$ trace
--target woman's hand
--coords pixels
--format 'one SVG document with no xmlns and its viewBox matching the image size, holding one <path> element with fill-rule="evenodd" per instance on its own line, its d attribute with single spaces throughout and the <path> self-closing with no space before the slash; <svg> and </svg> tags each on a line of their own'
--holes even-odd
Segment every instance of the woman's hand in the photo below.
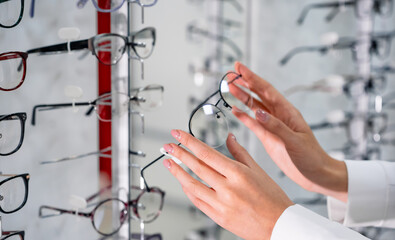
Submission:
<svg viewBox="0 0 395 240">
<path fill-rule="evenodd" d="M 236 161 L 228 158 L 187 133 L 179 130 L 173 130 L 172 135 L 184 146 L 188 148 L 190 152 L 175 144 L 166 144 L 164 147 L 167 152 L 180 160 L 208 185 L 203 184 L 192 177 L 172 160 L 166 159 L 163 163 L 178 180 L 181 184 L 184 191 L 193 204 L 222 227 L 247 240 L 255 240 L 270 239 L 274 225 L 284 210 L 293 204 L 277 184 L 260 168 L 243 147 L 238 144 L 234 136 L 230 134 L 227 140 L 227 146 Z"/>
<path fill-rule="evenodd" d="M 259 139 L 272 159 L 287 176 L 304 188 L 308 190 L 331 196 L 343 201 L 347 201 L 347 191 L 348 183 L 346 166 L 344 162 L 338 161 L 330 157 L 320 146 L 309 127 L 298 110 L 290 103 L 270 84 L 255 74 L 242 64 L 237 62 L 235 66 L 236 71 L 240 74 L 249 87 L 260 99 L 253 99 L 252 108 L 257 118 L 252 118 L 247 114 L 233 109 L 233 114 L 251 130 L 252 130 Z M 243 102 L 247 102 L 248 97 L 240 91 L 236 91 L 232 93 Z"/>
</svg>

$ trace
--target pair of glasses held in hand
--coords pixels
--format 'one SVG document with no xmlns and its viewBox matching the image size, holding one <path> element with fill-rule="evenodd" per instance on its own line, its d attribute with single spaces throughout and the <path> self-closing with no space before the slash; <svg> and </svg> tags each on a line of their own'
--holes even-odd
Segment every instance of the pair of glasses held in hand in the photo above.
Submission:
<svg viewBox="0 0 395 240">
<path fill-rule="evenodd" d="M 189 121 L 189 130 L 190 134 L 212 147 L 216 148 L 222 146 L 226 141 L 229 131 L 229 127 L 228 122 L 224 113 L 219 106 L 222 101 L 225 108 L 232 109 L 232 107 L 236 107 L 237 111 L 245 112 L 252 108 L 253 100 L 252 94 L 247 83 L 243 80 L 242 76 L 235 72 L 227 72 L 222 78 L 219 85 L 219 89 L 213 93 L 197 106 L 192 112 Z M 148 192 L 151 189 L 148 184 L 144 176 L 144 171 L 166 155 L 162 154 L 143 168 L 140 173 Z M 208 103 L 208 101 L 217 95 L 221 96 L 220 97 L 215 104 Z"/>
</svg>

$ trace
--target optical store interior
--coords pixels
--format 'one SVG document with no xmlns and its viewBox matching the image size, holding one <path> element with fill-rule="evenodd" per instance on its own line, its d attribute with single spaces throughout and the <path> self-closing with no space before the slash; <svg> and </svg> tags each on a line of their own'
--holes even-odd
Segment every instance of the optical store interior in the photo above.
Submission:
<svg viewBox="0 0 395 240">
<path fill-rule="evenodd" d="M 393 0 L 181 0 L 174 1 L 153 0 L 0 0 L 0 240 L 120 239 L 159 240 L 220 240 L 247 239 L 210 218 L 189 199 L 180 183 L 162 162 L 171 157 L 175 163 L 179 160 L 163 148 L 167 143 L 180 144 L 171 134 L 172 129 L 183 130 L 229 158 L 234 159 L 226 144 L 228 134 L 232 133 L 260 167 L 278 184 L 292 202 L 328 219 L 327 196 L 306 190 L 288 177 L 270 156 L 258 136 L 233 114 L 236 109 L 256 118 L 250 99 L 260 97 L 242 81 L 243 77 L 235 68 L 235 62 L 240 62 L 269 83 L 302 114 L 322 149 L 334 159 L 395 161 L 395 103 L 395 13 Z M 383 227 L 367 226 L 350 228 L 371 240 L 395 239 L 395 230 Z M 231 92 L 233 82 L 249 96 L 246 102 L 238 99 Z M 199 182 L 208 185 L 184 163 L 179 163 L 185 172 Z M 240 205 L 232 218 L 236 219 L 249 210 Z M 252 223 L 244 222 L 246 230 Z"/>
</svg>

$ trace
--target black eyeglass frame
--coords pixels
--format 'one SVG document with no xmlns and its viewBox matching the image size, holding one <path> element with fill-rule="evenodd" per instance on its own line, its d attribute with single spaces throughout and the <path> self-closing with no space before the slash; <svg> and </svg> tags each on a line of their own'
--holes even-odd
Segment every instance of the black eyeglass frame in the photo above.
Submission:
<svg viewBox="0 0 395 240">
<path fill-rule="evenodd" d="M 188 123 L 189 133 L 193 136 L 195 137 L 193 133 L 192 132 L 191 126 L 191 122 L 195 113 L 201 108 L 206 105 L 210 105 L 215 107 L 216 108 L 225 116 L 221 110 L 217 107 L 220 102 L 223 101 L 224 106 L 227 108 L 232 109 L 231 105 L 228 103 L 226 101 L 222 94 L 221 89 L 221 85 L 225 78 L 230 74 L 236 74 L 237 76 L 236 78 L 232 80 L 232 82 L 242 77 L 243 76 L 235 72 L 230 71 L 223 76 L 219 84 L 219 89 L 213 93 L 197 106 L 192 112 Z M 144 171 L 165 156 L 167 155 L 163 154 L 159 156 L 159 157 L 152 161 L 141 169 L 140 173 L 141 177 L 143 180 L 146 188 L 148 192 L 152 190 L 151 189 L 148 184 L 144 175 Z M 210 99 L 214 97 L 214 96 L 219 93 L 220 95 L 220 99 L 214 104 L 207 103 Z M 182 145 L 178 142 L 178 146 Z"/>
<path fill-rule="evenodd" d="M 128 36 L 124 36 L 119 34 L 113 33 L 105 33 L 94 36 L 88 39 L 80 40 L 76 41 L 72 41 L 68 43 L 63 43 L 37 48 L 31 49 L 25 52 L 29 54 L 37 53 L 41 55 L 46 54 L 54 54 L 66 52 L 70 51 L 76 51 L 85 49 L 89 49 L 93 55 L 95 55 L 99 62 L 105 65 L 114 65 L 118 63 L 122 57 L 116 60 L 116 62 L 108 64 L 101 61 L 95 50 L 94 43 L 99 39 L 105 37 L 111 37 L 111 36 L 120 38 L 124 41 L 125 47 L 122 52 L 122 56 L 126 51 L 128 47 L 131 47 L 134 52 L 139 59 L 146 59 L 151 56 L 156 42 L 156 32 L 155 28 L 151 27 L 147 27 L 135 32 Z M 146 56 L 140 56 L 136 48 L 139 44 L 134 42 L 136 37 L 137 36 L 146 31 L 151 31 L 153 38 L 153 46 L 151 52 Z"/>
<path fill-rule="evenodd" d="M 26 173 L 22 174 L 16 175 L 3 174 L 0 174 L 0 176 L 10 176 L 10 177 L 0 182 L 0 186 L 16 178 L 22 178 L 25 188 L 25 194 L 24 199 L 22 203 L 19 207 L 15 209 L 10 211 L 5 211 L 0 205 L 0 212 L 4 213 L 5 214 L 10 214 L 15 212 L 23 208 L 27 201 L 28 197 L 29 188 L 29 184 L 30 174 Z"/>
<path fill-rule="evenodd" d="M 6 153 L 1 153 L 0 151 L 0 156 L 7 156 L 12 154 L 18 151 L 21 147 L 23 143 L 25 131 L 25 123 L 27 118 L 27 114 L 24 112 L 20 112 L 18 113 L 14 113 L 6 115 L 0 115 L 0 123 L 1 121 L 14 120 L 18 120 L 20 121 L 21 129 L 21 134 L 19 142 L 16 148 L 10 152 Z M 0 132 L 0 136 L 1 138 L 1 134 Z"/>
<path fill-rule="evenodd" d="M 24 11 L 24 0 L 20 0 L 21 2 L 21 9 L 20 11 L 18 20 L 12 25 L 8 26 L 9 25 L 4 25 L 0 23 L 0 27 L 5 28 L 12 28 L 18 25 L 21 21 L 23 17 Z M 0 3 L 9 1 L 13 1 L 11 0 L 0 0 Z M 14 0 L 17 1 L 19 0 Z"/>
</svg>

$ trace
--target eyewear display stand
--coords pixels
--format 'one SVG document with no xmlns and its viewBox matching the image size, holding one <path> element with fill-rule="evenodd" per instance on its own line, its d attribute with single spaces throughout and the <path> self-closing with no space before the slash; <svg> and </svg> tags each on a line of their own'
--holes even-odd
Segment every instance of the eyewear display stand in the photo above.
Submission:
<svg viewBox="0 0 395 240">
<path fill-rule="evenodd" d="M 361 0 L 359 6 L 356 10 L 360 16 L 357 21 L 358 30 L 358 34 L 357 38 L 359 43 L 356 52 L 356 65 L 357 73 L 363 80 L 358 84 L 354 84 L 353 87 L 360 88 L 359 84 L 365 84 L 369 81 L 371 73 L 371 38 L 373 31 L 373 14 L 371 10 L 374 3 L 374 0 Z M 358 96 L 352 96 L 352 102 L 353 116 L 350 122 L 350 133 L 351 141 L 354 143 L 351 149 L 352 154 L 358 159 L 361 160 L 367 155 L 368 148 L 367 143 L 367 137 L 365 136 L 366 122 L 365 120 L 369 111 L 369 94 L 365 92 L 362 94 L 358 94 Z M 365 14 L 368 8 L 369 14 Z"/>
<path fill-rule="evenodd" d="M 117 65 L 112 66 L 112 72 L 111 77 L 113 98 L 112 105 L 113 111 L 121 114 L 113 114 L 112 121 L 112 142 L 113 146 L 112 151 L 112 180 L 113 192 L 117 192 L 119 196 L 116 196 L 120 199 L 125 199 L 125 191 L 129 199 L 129 188 L 130 176 L 129 167 L 130 157 L 129 150 L 131 134 L 129 109 L 122 106 L 125 101 L 129 103 L 128 98 L 130 94 L 129 78 L 130 74 L 130 57 L 123 57 Z M 111 13 L 111 32 L 127 36 L 129 36 L 131 32 L 130 25 L 130 3 L 128 3 L 123 5 L 119 10 Z M 130 239 L 130 222 L 131 214 L 128 214 L 129 221 L 126 221 L 117 234 L 117 239 Z M 117 214 L 113 214 L 114 221 L 118 218 Z M 117 209 L 115 211 L 121 211 L 121 209 Z M 116 94 L 118 93 L 125 93 L 123 94 Z M 122 206 L 115 206 L 120 208 Z M 121 189 L 123 191 L 117 191 Z"/>
</svg>

